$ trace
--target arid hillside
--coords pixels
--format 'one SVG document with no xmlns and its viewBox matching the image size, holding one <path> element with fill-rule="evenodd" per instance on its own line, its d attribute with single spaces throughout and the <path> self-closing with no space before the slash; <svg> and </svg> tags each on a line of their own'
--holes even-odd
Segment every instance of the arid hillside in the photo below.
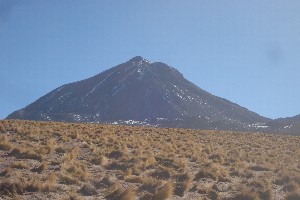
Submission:
<svg viewBox="0 0 300 200">
<path fill-rule="evenodd" d="M 300 183 L 300 137 L 294 136 L 285 136 L 256 133 L 243 133 L 219 131 L 206 131 L 179 129 L 170 129 L 108 125 L 22 121 L 15 121 L 0 121 L 0 199 L 90 199 L 129 200 L 134 199 L 149 200 L 178 199 L 234 199 L 238 200 L 263 199 L 300 199 L 299 187 Z"/>
</svg>

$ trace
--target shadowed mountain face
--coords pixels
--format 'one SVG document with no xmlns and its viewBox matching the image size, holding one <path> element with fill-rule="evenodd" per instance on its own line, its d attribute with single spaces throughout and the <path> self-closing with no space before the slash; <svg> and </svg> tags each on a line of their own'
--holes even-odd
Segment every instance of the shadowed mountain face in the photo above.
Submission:
<svg viewBox="0 0 300 200">
<path fill-rule="evenodd" d="M 175 69 L 163 63 L 157 62 L 152 63 L 141 57 L 135 57 L 130 60 L 90 78 L 77 82 L 64 85 L 52 91 L 26 107 L 11 114 L 6 119 L 50 120 L 57 121 L 82 122 L 96 122 L 141 124 L 146 124 L 159 126 L 210 129 L 241 130 L 257 130 L 257 124 L 263 124 L 271 120 L 261 116 L 225 99 L 213 95 L 201 89 L 184 78 L 182 74 Z"/>
<path fill-rule="evenodd" d="M 284 134 L 295 135 L 300 135 L 300 115 L 295 115 L 297 116 L 285 118 L 281 118 L 270 121 L 267 124 L 266 122 L 266 126 L 270 127 L 272 132 Z"/>
</svg>

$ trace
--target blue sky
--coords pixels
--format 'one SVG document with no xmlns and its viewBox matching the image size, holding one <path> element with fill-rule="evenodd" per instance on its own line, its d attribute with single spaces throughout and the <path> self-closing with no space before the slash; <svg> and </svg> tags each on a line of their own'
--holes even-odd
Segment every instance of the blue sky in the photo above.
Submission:
<svg viewBox="0 0 300 200">
<path fill-rule="evenodd" d="M 253 0 L 249 1 L 233 0 L 222 1 L 218 0 L 128 0 L 124 1 L 114 0 L 0 0 L 0 119 L 5 117 L 10 113 L 25 106 L 59 86 L 63 84 L 87 78 L 128 60 L 138 54 L 151 61 L 161 61 L 176 68 L 189 80 L 208 92 L 227 99 L 247 108 L 261 115 L 272 118 L 292 116 L 300 113 L 300 0 Z"/>
</svg>

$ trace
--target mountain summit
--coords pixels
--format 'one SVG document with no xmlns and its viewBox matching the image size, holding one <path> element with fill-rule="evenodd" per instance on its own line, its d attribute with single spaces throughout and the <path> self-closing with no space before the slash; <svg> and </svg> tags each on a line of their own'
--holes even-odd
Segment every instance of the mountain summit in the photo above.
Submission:
<svg viewBox="0 0 300 200">
<path fill-rule="evenodd" d="M 52 91 L 26 107 L 11 114 L 6 119 L 46 120 L 76 122 L 111 123 L 129 123 L 146 124 L 158 126 L 211 129 L 242 130 L 250 130 L 260 123 L 264 123 L 270 120 L 261 116 L 225 99 L 215 96 L 201 89 L 183 77 L 181 73 L 174 68 L 160 62 L 151 62 L 139 56 L 137 56 L 124 63 L 103 72 L 93 77 L 80 81 L 64 85 Z"/>
</svg>

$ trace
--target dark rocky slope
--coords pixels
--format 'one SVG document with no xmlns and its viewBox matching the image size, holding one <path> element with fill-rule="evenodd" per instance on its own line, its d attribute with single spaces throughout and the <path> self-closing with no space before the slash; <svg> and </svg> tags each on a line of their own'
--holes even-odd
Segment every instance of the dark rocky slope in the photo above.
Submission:
<svg viewBox="0 0 300 200">
<path fill-rule="evenodd" d="M 158 126 L 209 129 L 238 130 L 258 130 L 262 128 L 257 124 L 264 124 L 271 120 L 261 116 L 225 99 L 213 95 L 203 90 L 184 78 L 182 74 L 175 69 L 163 63 L 157 62 L 150 62 L 140 57 L 135 57 L 130 60 L 90 78 L 77 82 L 64 85 L 52 91 L 26 107 L 11 114 L 6 119 L 48 120 L 73 122 L 116 123 L 120 123 L 141 125 L 145 124 Z"/>
</svg>

